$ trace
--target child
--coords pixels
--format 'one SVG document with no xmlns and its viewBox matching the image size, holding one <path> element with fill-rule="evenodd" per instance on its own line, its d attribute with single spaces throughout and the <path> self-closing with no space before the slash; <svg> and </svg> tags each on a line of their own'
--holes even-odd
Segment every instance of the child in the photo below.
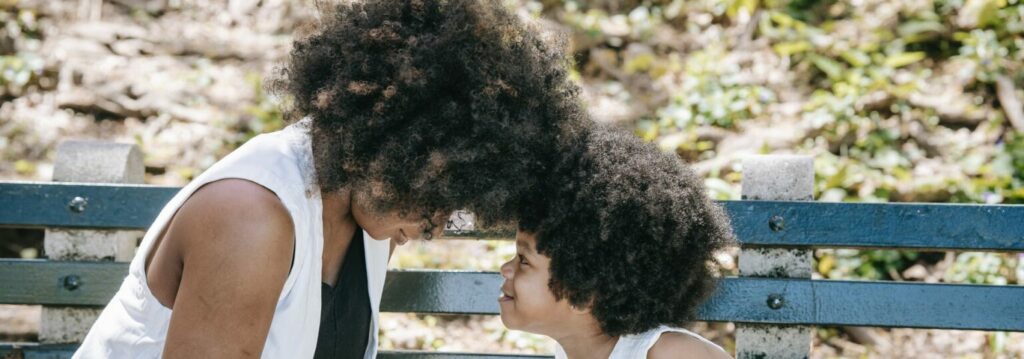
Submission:
<svg viewBox="0 0 1024 359">
<path fill-rule="evenodd" d="M 523 209 L 517 239 L 517 256 L 502 266 L 503 283 L 499 300 L 502 320 L 507 327 L 550 336 L 559 343 L 555 358 L 728 358 L 729 354 L 713 343 L 680 327 L 691 318 L 696 308 L 712 293 L 716 280 L 713 254 L 734 242 L 731 228 L 722 210 L 705 195 L 700 178 L 672 155 L 663 154 L 628 134 L 597 128 L 574 149 L 568 150 L 564 160 L 552 172 L 547 184 L 534 193 L 529 205 Z"/>
</svg>

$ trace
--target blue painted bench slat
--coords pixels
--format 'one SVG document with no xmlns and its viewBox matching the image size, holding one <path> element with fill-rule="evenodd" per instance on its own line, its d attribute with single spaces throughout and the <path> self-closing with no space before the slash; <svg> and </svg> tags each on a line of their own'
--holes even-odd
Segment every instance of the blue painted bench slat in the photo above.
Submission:
<svg viewBox="0 0 1024 359">
<path fill-rule="evenodd" d="M 449 358 L 456 359 L 531 359 L 552 358 L 551 356 L 537 355 L 484 354 L 480 353 L 429 352 L 423 351 L 381 351 L 377 357 L 381 359 L 445 359 Z M 60 344 L 58 345 L 26 345 L 22 346 L 6 345 L 0 345 L 0 357 L 5 358 L 46 359 L 69 359 L 77 348 L 77 344 Z"/>
<path fill-rule="evenodd" d="M 699 320 L 773 324 L 846 325 L 890 327 L 1024 331 L 1024 312 L 1019 306 L 1024 300 L 1024 286 L 957 285 L 896 282 L 750 278 L 725 278 L 716 294 L 699 312 Z M 36 260 L 0 260 L 0 281 L 5 289 L 0 294 L 0 303 L 102 306 L 113 296 L 127 270 L 126 263 L 91 263 Z M 409 270 L 389 272 L 381 305 L 382 311 L 448 314 L 498 314 L 497 292 L 502 280 L 499 274 L 491 272 Z M 767 304 L 770 297 L 782 299 L 781 307 L 773 309 Z"/>
<path fill-rule="evenodd" d="M 962 250 L 1008 252 L 1024 252 L 1024 206 L 1004 205 L 944 204 L 838 203 L 769 201 L 722 201 L 743 246 L 749 247 L 809 247 L 892 248 L 935 250 Z M 93 228 L 98 229 L 146 229 L 163 206 L 180 188 L 137 185 L 121 185 L 8 182 L 0 185 L 0 226 Z M 454 238 L 483 238 L 511 237 L 509 233 L 493 232 L 447 233 Z M 85 199 L 85 209 L 77 213 L 68 205 L 76 196 Z"/>
<path fill-rule="evenodd" d="M 22 227 L 57 227 L 107 229 L 145 229 L 151 224 L 162 208 L 180 189 L 175 187 L 164 187 L 141 185 L 71 184 L 61 183 L 15 182 L 0 183 L 0 213 L 0 225 L 16 225 Z M 68 205 L 76 196 L 85 199 L 84 210 L 78 213 Z"/>
</svg>

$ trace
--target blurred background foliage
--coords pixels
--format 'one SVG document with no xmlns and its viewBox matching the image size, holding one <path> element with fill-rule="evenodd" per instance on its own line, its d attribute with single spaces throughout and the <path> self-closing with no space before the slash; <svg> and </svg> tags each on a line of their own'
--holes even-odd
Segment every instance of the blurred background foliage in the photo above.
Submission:
<svg viewBox="0 0 1024 359">
<path fill-rule="evenodd" d="M 803 153 L 815 157 L 815 196 L 819 201 L 1024 204 L 1024 4 L 1019 0 L 505 0 L 508 5 L 564 38 L 573 73 L 596 121 L 616 124 L 693 164 L 716 199 L 739 199 L 743 155 L 774 153 Z M 313 2 L 296 0 L 83 0 L 76 2 L 0 0 L 0 179 L 49 180 L 56 143 L 65 138 L 89 137 L 138 143 L 145 153 L 148 183 L 181 185 L 254 135 L 284 127 L 279 99 L 265 91 L 264 82 L 285 55 L 294 30 L 314 16 Z M 815 251 L 817 277 L 839 279 L 910 280 L 959 283 L 1022 284 L 1024 262 L 1020 254 L 825 249 Z M 486 241 L 473 244 L 417 245 L 401 249 L 395 263 L 400 268 L 460 268 L 495 270 L 511 254 L 509 243 Z M 536 348 L 538 339 L 498 329 L 500 325 L 468 321 L 466 328 L 486 327 L 514 348 Z M 396 347 L 446 347 L 442 336 L 428 338 L 417 334 L 414 342 L 384 341 Z M 7 256 L 46 255 L 8 239 Z M 436 325 L 437 319 L 418 319 L 422 329 Z M 990 353 L 1003 353 L 1005 344 L 991 345 Z M 990 344 L 1007 340 L 993 333 Z"/>
</svg>

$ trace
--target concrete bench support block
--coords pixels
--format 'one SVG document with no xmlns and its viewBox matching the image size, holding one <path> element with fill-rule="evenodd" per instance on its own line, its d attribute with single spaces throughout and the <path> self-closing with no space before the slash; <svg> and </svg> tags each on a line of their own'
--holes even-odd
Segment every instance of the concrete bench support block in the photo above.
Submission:
<svg viewBox="0 0 1024 359">
<path fill-rule="evenodd" d="M 140 231 L 98 230 L 46 229 L 44 245 L 44 250 L 50 260 L 83 261 L 108 261 L 129 262 L 134 256 L 138 241 L 144 233 Z"/>
<path fill-rule="evenodd" d="M 101 312 L 101 308 L 54 307 L 51 306 L 43 306 L 42 311 L 42 319 L 40 323 L 40 330 L 39 339 L 40 343 L 52 344 L 67 343 L 78 343 L 82 341 Z"/>
<path fill-rule="evenodd" d="M 58 182 L 118 183 L 137 184 L 144 182 L 144 170 L 141 152 L 135 144 L 110 143 L 87 141 L 65 141 L 58 145 L 56 161 L 53 174 L 53 181 Z"/>
<path fill-rule="evenodd" d="M 804 201 L 813 200 L 814 177 L 813 160 L 810 156 L 777 155 L 751 157 L 743 161 L 742 198 L 750 200 L 771 200 Z M 738 324 L 736 332 L 736 358 L 743 359 L 790 358 L 795 359 L 808 358 L 812 342 L 813 327 L 809 326 Z M 739 261 L 740 276 L 753 277 L 811 278 L 811 251 L 804 249 L 782 249 L 746 248 L 741 250 Z M 766 297 L 766 305 L 771 300 Z"/>
<path fill-rule="evenodd" d="M 85 141 L 65 141 L 58 146 L 53 181 L 58 182 L 114 183 L 123 184 L 140 184 L 144 182 L 144 170 L 141 151 L 133 144 Z M 87 261 L 131 261 L 142 233 L 138 231 L 86 230 L 53 228 L 47 229 L 44 239 L 44 252 L 50 260 Z M 80 342 L 88 332 L 102 309 L 93 308 L 44 306 L 41 311 L 40 342 L 46 344 L 54 344 Z"/>
</svg>

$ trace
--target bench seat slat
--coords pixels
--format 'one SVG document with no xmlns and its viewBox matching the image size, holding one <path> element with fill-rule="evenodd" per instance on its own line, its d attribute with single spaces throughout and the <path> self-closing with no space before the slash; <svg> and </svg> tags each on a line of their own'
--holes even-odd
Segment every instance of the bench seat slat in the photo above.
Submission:
<svg viewBox="0 0 1024 359">
<path fill-rule="evenodd" d="M 930 250 L 961 250 L 1007 252 L 1024 252 L 1024 205 L 933 204 L 911 203 L 840 203 L 781 201 L 725 201 L 724 205 L 731 219 L 737 236 L 744 246 L 765 247 L 872 248 L 896 248 Z M 774 232 L 768 225 L 773 216 L 782 218 L 782 229 Z"/>
<path fill-rule="evenodd" d="M 446 358 L 461 359 L 531 359 L 552 358 L 552 356 L 536 355 L 494 354 L 448 352 L 416 351 L 399 351 L 381 351 L 377 357 L 383 359 L 442 359 Z M 9 344 L 0 345 L 0 357 L 17 357 L 27 359 L 61 359 L 70 358 L 78 346 L 74 344 L 44 345 L 34 345 L 16 346 Z M 13 356 L 13 352 L 19 352 L 22 356 Z"/>
<path fill-rule="evenodd" d="M 1 259 L 0 264 L 0 304 L 35 304 L 81 306 L 103 306 L 110 300 L 119 288 L 128 271 L 128 263 L 102 262 L 74 262 L 35 260 Z"/>
<path fill-rule="evenodd" d="M 727 321 L 770 324 L 802 324 L 824 326 L 835 325 L 910 328 L 988 330 L 999 331 L 1024 331 L 1024 311 L 1020 310 L 1020 304 L 1024 299 L 1024 286 L 1009 286 L 867 281 L 745 278 L 727 278 L 712 298 L 701 308 L 698 318 L 708 321 Z M 771 295 L 782 295 L 784 302 L 780 309 L 772 309 L 767 305 Z"/>
<path fill-rule="evenodd" d="M 31 227 L 60 227 L 106 229 L 144 229 L 152 223 L 162 208 L 180 189 L 175 187 L 117 184 L 90 184 L 27 182 L 0 182 L 0 221 L 0 225 Z M 81 197 L 86 200 L 83 212 L 74 212 L 69 207 L 69 203 L 76 197 Z"/>
<path fill-rule="evenodd" d="M 1018 306 L 1024 299 L 1024 286 L 1001 286 L 791 279 L 741 278 L 730 277 L 724 280 L 716 294 L 698 313 L 699 320 L 778 324 L 840 325 L 920 328 L 1024 331 L 1024 312 Z M 37 304 L 103 306 L 118 288 L 127 269 L 127 263 L 111 263 L 62 262 L 39 260 L 0 260 L 0 304 Z M 447 314 L 498 314 L 498 289 L 502 280 L 499 274 L 491 272 L 464 272 L 417 270 L 389 272 L 381 305 L 381 311 Z M 778 309 L 769 309 L 767 302 L 770 295 L 782 295 L 783 305 Z M 64 287 L 68 275 L 78 275 L 79 288 L 68 290 Z"/>
<path fill-rule="evenodd" d="M 61 359 L 70 358 L 79 345 L 75 344 L 36 344 L 22 345 L 2 344 L 0 347 L 0 357 L 7 358 L 40 359 Z"/>
<path fill-rule="evenodd" d="M 901 248 L 929 250 L 968 250 L 1010 252 L 1024 252 L 1024 205 L 834 203 L 770 201 L 722 201 L 723 205 L 731 218 L 738 237 L 744 246 L 797 247 Z M 28 182 L 2 182 L 0 190 L 0 226 L 93 228 L 98 229 L 146 229 L 162 207 L 177 192 L 179 188 L 138 185 L 116 185 Z M 512 233 L 497 231 L 470 231 L 461 233 L 447 232 L 445 238 L 512 238 Z M 67 204 L 76 196 L 87 199 L 85 210 L 79 213 L 72 212 Z M 783 226 L 770 227 L 768 222 L 777 215 Z"/>
</svg>

